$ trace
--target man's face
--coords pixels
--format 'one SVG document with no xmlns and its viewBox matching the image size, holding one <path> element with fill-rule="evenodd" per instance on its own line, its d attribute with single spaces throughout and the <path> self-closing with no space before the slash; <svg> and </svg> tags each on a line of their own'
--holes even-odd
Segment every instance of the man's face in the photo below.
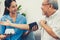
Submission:
<svg viewBox="0 0 60 40">
<path fill-rule="evenodd" d="M 46 16 L 48 15 L 47 11 L 48 12 L 50 5 L 49 3 L 43 3 L 42 6 L 43 15 L 47 15 Z"/>
</svg>

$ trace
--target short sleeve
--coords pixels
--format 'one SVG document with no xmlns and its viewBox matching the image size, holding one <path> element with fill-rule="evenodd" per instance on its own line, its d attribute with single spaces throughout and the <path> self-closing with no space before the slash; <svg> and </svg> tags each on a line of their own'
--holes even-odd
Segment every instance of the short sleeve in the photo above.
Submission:
<svg viewBox="0 0 60 40">
<path fill-rule="evenodd" d="M 56 19 L 58 20 L 56 21 L 51 25 L 53 25 L 53 29 L 52 27 L 54 33 L 60 38 L 60 19 Z"/>
<path fill-rule="evenodd" d="M 27 24 L 27 21 L 25 17 L 24 18 L 23 20 L 22 18 L 23 24 Z"/>
<path fill-rule="evenodd" d="M 0 34 L 4 34 L 5 30 L 6 27 L 2 25 L 0 25 Z M 4 18 L 1 18 L 0 21 L 4 21 Z"/>
<path fill-rule="evenodd" d="M 27 20 L 26 17 L 25 17 L 21 15 L 18 17 L 21 17 L 17 20 L 21 20 L 19 22 L 19 24 L 27 24 Z"/>
</svg>

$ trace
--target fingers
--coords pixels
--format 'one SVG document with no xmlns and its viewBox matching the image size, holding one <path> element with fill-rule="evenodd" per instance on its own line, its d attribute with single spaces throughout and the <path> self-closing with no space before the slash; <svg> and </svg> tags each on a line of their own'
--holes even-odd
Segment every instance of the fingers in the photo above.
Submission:
<svg viewBox="0 0 60 40">
<path fill-rule="evenodd" d="M 0 21 L 0 25 L 4 23 Z"/>
<path fill-rule="evenodd" d="M 7 35 L 0 35 L 0 39 L 1 37 L 2 39 L 7 37 L 5 36 Z"/>
<path fill-rule="evenodd" d="M 5 18 L 6 22 L 10 22 L 10 20 L 6 19 Z"/>
<path fill-rule="evenodd" d="M 35 27 L 36 31 L 38 28 L 38 26 L 36 24 Z"/>
<path fill-rule="evenodd" d="M 38 28 L 38 26 L 36 24 L 33 28 L 32 26 L 32 31 L 36 31 Z"/>
</svg>

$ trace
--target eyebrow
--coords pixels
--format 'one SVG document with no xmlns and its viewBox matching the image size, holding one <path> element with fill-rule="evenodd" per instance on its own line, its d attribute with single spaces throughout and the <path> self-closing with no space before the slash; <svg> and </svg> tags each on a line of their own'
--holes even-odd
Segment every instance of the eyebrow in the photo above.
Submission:
<svg viewBox="0 0 60 40">
<path fill-rule="evenodd" d="M 45 3 L 47 4 L 43 3 L 41 4 L 44 5 L 49 5 L 51 3 Z"/>
<path fill-rule="evenodd" d="M 51 3 L 47 2 L 43 2 L 42 5 L 49 5 Z"/>
</svg>

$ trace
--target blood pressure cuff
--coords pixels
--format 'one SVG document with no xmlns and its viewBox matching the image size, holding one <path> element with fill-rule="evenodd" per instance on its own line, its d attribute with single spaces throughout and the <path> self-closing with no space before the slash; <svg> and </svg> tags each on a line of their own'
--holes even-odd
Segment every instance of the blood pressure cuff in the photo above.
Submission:
<svg viewBox="0 0 60 40">
<path fill-rule="evenodd" d="M 32 30 L 32 29 L 35 25 L 38 29 L 38 25 L 37 22 L 34 22 L 29 24 L 29 29 Z"/>
</svg>

